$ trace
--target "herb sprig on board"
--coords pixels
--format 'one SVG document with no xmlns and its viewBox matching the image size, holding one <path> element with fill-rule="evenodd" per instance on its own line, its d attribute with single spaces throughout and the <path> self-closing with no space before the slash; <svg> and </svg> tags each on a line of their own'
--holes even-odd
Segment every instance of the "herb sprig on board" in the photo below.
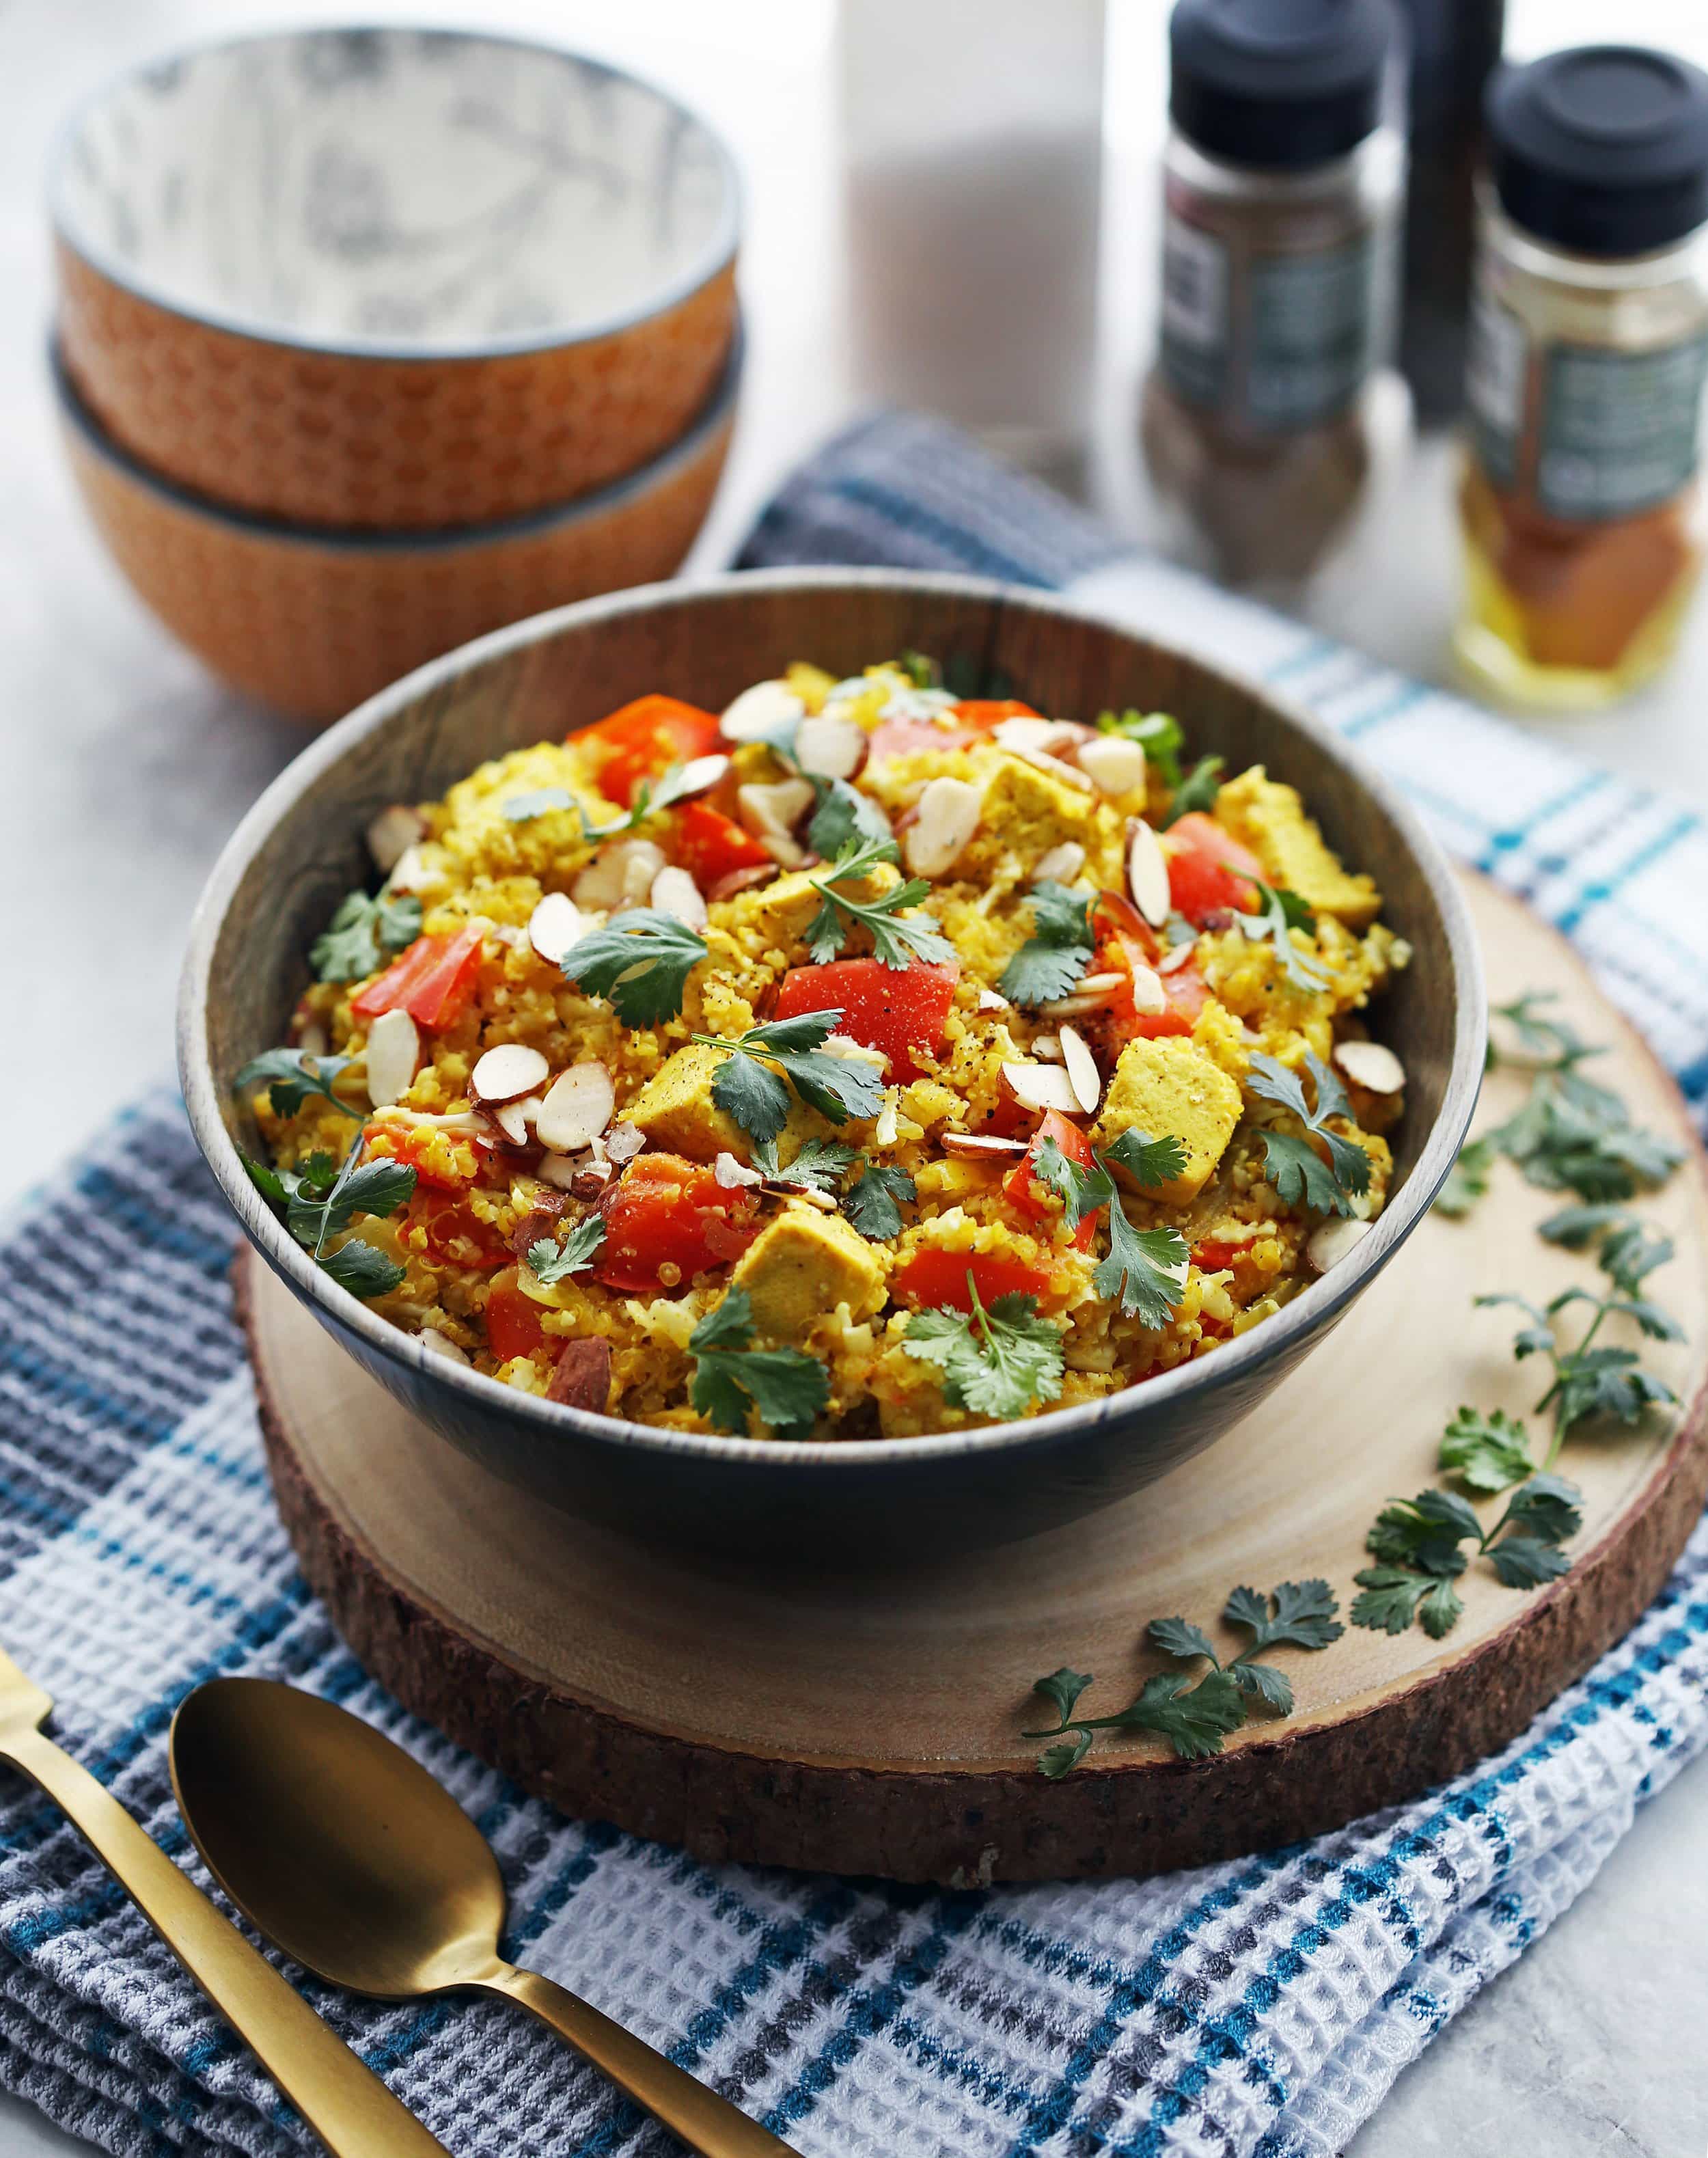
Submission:
<svg viewBox="0 0 1708 2158">
<path fill-rule="evenodd" d="M 1530 1477 L 1486 1530 L 1469 1502 L 1453 1491 L 1422 1490 L 1411 1501 L 1392 1500 L 1382 1510 L 1367 1537 L 1366 1547 L 1379 1563 L 1354 1577 L 1363 1592 L 1351 1608 L 1352 1622 L 1362 1627 L 1397 1634 L 1416 1620 L 1432 1638 L 1441 1639 L 1455 1625 L 1464 1608 L 1454 1584 L 1469 1563 L 1463 1546 L 1471 1545 L 1470 1557 L 1486 1557 L 1504 1586 L 1526 1590 L 1556 1578 L 1570 1567 L 1562 1546 L 1582 1526 L 1582 1494 L 1564 1479 L 1546 1472 Z"/>
<path fill-rule="evenodd" d="M 1033 1689 L 1058 1711 L 1055 1727 L 1024 1732 L 1026 1738 L 1053 1740 L 1039 1758 L 1039 1769 L 1051 1780 L 1066 1776 L 1083 1761 L 1098 1730 L 1151 1731 L 1167 1738 L 1179 1758 L 1190 1760 L 1220 1753 L 1225 1737 L 1241 1726 L 1256 1704 L 1284 1715 L 1291 1712 L 1294 1696 L 1284 1671 L 1257 1660 L 1272 1646 L 1293 1645 L 1313 1650 L 1324 1649 L 1344 1633 L 1335 1599 L 1324 1580 L 1282 1583 L 1267 1594 L 1243 1586 L 1232 1591 L 1221 1614 L 1224 1624 L 1246 1629 L 1252 1637 L 1242 1651 L 1225 1664 L 1204 1630 L 1179 1617 L 1153 1620 L 1147 1632 L 1152 1645 L 1185 1664 L 1205 1659 L 1209 1667 L 1195 1683 L 1188 1672 L 1164 1672 L 1149 1678 L 1127 1708 L 1102 1717 L 1078 1717 L 1074 1711 L 1093 1676 L 1065 1667 L 1035 1682 Z"/>
</svg>

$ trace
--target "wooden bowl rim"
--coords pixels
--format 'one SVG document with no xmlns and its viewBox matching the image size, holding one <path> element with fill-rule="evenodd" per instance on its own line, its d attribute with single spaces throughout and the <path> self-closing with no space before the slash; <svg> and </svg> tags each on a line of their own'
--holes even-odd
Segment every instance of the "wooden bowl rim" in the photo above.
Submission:
<svg viewBox="0 0 1708 2158">
<path fill-rule="evenodd" d="M 725 272 L 738 255 L 746 217 L 740 168 L 725 141 L 697 108 L 647 76 L 586 52 L 526 34 L 451 24 L 364 21 L 302 23 L 235 36 L 194 39 L 112 71 L 72 106 L 59 124 L 49 154 L 47 195 L 51 229 L 62 245 L 95 275 L 176 319 L 254 343 L 363 363 L 436 364 L 566 350 L 637 328 L 672 312 Z M 235 310 L 192 305 L 111 256 L 77 231 L 66 199 L 66 176 L 86 123 L 106 101 L 140 78 L 219 53 L 323 35 L 345 36 L 364 33 L 412 35 L 502 47 L 575 66 L 648 94 L 699 129 L 712 151 L 723 183 L 720 215 L 710 241 L 699 259 L 642 302 L 572 329 L 400 343 L 379 338 L 297 332 Z"/>
<path fill-rule="evenodd" d="M 739 312 L 724 366 L 712 392 L 683 434 L 647 462 L 594 489 L 521 514 L 468 524 L 405 529 L 317 524 L 244 510 L 196 492 L 143 462 L 112 437 L 82 398 L 70 375 L 57 338 L 49 340 L 48 360 L 60 416 L 88 451 L 131 484 L 164 501 L 176 510 L 250 540 L 353 556 L 400 556 L 452 552 L 525 539 L 603 517 L 666 485 L 700 459 L 733 418 L 746 361 L 746 331 Z"/>
<path fill-rule="evenodd" d="M 1443 853 L 1395 788 L 1313 715 L 1256 681 L 1093 609 L 1029 588 L 953 573 L 815 566 L 730 572 L 643 586 L 555 608 L 465 644 L 378 693 L 306 747 L 261 796 L 222 850 L 194 913 L 178 999 L 177 1040 L 180 1084 L 197 1143 L 251 1243 L 278 1274 L 374 1354 L 493 1416 L 549 1437 L 570 1433 L 605 1447 L 758 1466 L 782 1474 L 856 1471 L 995 1452 L 1050 1451 L 1076 1433 L 1110 1421 L 1141 1421 L 1155 1407 L 1211 1395 L 1250 1375 L 1340 1313 L 1391 1257 L 1428 1211 L 1463 1144 L 1481 1086 L 1488 1035 L 1480 950 L 1467 907 Z M 1441 1110 L 1406 1180 L 1355 1251 L 1268 1320 L 1215 1350 L 1108 1397 L 978 1429 L 907 1438 L 797 1443 L 678 1431 L 550 1402 L 436 1355 L 331 1280 L 296 1243 L 250 1182 L 226 1122 L 207 1048 L 209 978 L 223 923 L 251 860 L 302 794 L 366 737 L 426 695 L 475 669 L 555 637 L 560 630 L 715 596 L 852 588 L 933 595 L 1091 623 L 1178 654 L 1306 736 L 1384 811 L 1407 846 L 1442 918 L 1455 1002 L 1453 1054 Z"/>
</svg>

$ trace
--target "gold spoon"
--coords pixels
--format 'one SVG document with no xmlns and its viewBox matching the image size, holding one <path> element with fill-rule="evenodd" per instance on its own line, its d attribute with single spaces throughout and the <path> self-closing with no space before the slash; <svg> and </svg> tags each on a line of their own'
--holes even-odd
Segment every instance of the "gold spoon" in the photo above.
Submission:
<svg viewBox="0 0 1708 2158">
<path fill-rule="evenodd" d="M 480 1831 L 429 1773 L 384 1735 L 338 1706 L 288 1686 L 256 1679 L 224 1677 L 201 1686 L 179 1706 L 170 1736 L 171 1778 L 186 1825 L 205 1862 L 233 1902 L 291 1959 L 328 1981 L 372 1996 L 399 2000 L 463 1989 L 503 1996 L 530 2011 L 704 2158 L 799 2158 L 799 2154 L 607 2016 L 540 1975 L 504 1962 L 497 1951 L 507 1903 L 496 1860 Z"/>
<path fill-rule="evenodd" d="M 52 1698 L 0 1650 L 0 1759 L 11 1763 L 55 1803 L 130 1896 L 165 1944 L 241 2037 L 336 2158 L 446 2158 L 445 2150 L 152 1839 L 103 1785 L 38 1728 L 53 1710 Z"/>
</svg>

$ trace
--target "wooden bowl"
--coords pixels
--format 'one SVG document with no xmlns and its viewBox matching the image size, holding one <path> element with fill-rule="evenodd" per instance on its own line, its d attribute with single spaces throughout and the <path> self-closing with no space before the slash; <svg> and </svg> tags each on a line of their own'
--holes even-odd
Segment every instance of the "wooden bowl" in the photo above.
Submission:
<svg viewBox="0 0 1708 2158">
<path fill-rule="evenodd" d="M 427 529 L 515 516 L 563 503 L 644 466 L 679 438 L 714 391 L 735 333 L 740 188 L 729 153 L 705 124 L 661 91 L 600 62 L 497 34 L 397 28 L 305 29 L 204 46 L 121 75 L 80 106 L 61 132 L 50 175 L 65 363 L 85 401 L 111 437 L 163 476 L 220 502 L 266 516 L 362 529 Z"/>
<path fill-rule="evenodd" d="M 317 725 L 342 715 L 404 673 L 469 639 L 563 602 L 668 576 L 679 566 L 706 518 L 728 453 L 741 365 L 740 341 L 727 353 L 722 383 L 684 437 L 640 471 L 564 506 L 498 523 L 433 534 L 353 534 L 286 524 L 216 507 L 149 472 L 106 435 L 59 368 L 54 369 L 65 438 L 77 485 L 103 539 L 134 590 L 173 634 L 233 688 L 286 715 Z"/>
<path fill-rule="evenodd" d="M 1419 1223 L 1458 1151 L 1479 1089 L 1485 1035 L 1484 989 L 1473 930 L 1447 863 L 1398 794 L 1306 714 L 1214 664 L 1032 593 L 964 577 L 809 569 L 741 574 L 613 595 L 511 627 L 396 684 L 307 750 L 263 796 L 230 843 L 198 907 L 183 978 L 178 1033 L 181 1080 L 199 1143 L 255 1247 L 349 1353 L 414 1412 L 496 1474 L 574 1513 L 711 1548 L 799 1546 L 870 1563 L 886 1554 L 1002 1544 L 1104 1506 L 1210 1444 L 1259 1402 L 1334 1324 Z M 990 1428 L 919 1438 L 797 1445 L 669 1431 L 547 1403 L 434 1356 L 328 1279 L 289 1236 L 248 1181 L 237 1154 L 244 1133 L 231 1082 L 246 1058 L 278 1042 L 307 975 L 305 952 L 340 897 L 369 875 L 363 828 L 388 802 L 431 798 L 481 761 L 590 722 L 635 696 L 660 689 L 717 710 L 743 687 L 808 655 L 838 674 L 905 648 L 1004 675 L 1039 709 L 1076 715 L 1132 705 L 1178 713 L 1195 751 L 1220 751 L 1236 770 L 1256 761 L 1301 788 L 1330 841 L 1381 885 L 1386 919 L 1412 943 L 1415 957 L 1382 1004 L 1379 1025 L 1409 1073 L 1406 1113 L 1395 1133 L 1396 1180 L 1385 1211 L 1351 1255 L 1270 1320 L 1208 1355 L 1106 1400 Z"/>
</svg>

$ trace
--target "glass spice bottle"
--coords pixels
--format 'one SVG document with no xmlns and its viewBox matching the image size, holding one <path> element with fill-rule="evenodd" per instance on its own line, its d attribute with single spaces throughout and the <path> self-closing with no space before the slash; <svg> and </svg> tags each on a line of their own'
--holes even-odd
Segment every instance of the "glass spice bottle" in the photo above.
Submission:
<svg viewBox="0 0 1708 2158">
<path fill-rule="evenodd" d="M 1459 496 L 1468 575 L 1456 655 L 1477 686 L 1511 701 L 1562 710 L 1593 710 L 1618 700 L 1666 663 L 1700 567 L 1702 519 L 1695 477 L 1708 327 L 1702 229 L 1708 216 L 1708 75 L 1686 63 L 1638 48 L 1595 47 L 1560 53 L 1496 76 L 1488 99 L 1490 168 L 1482 186 L 1468 392 L 1471 423 Z"/>
<path fill-rule="evenodd" d="M 1374 457 L 1367 390 L 1391 343 L 1395 317 L 1396 230 L 1404 170 L 1402 139 L 1386 119 L 1396 24 L 1387 0 L 1179 0 L 1170 21 L 1170 133 L 1165 151 L 1162 311 L 1158 357 L 1145 385 L 1140 432 L 1156 490 L 1189 524 L 1179 549 L 1233 582 L 1284 586 L 1307 576 L 1345 524 L 1364 491 Z"/>
</svg>

